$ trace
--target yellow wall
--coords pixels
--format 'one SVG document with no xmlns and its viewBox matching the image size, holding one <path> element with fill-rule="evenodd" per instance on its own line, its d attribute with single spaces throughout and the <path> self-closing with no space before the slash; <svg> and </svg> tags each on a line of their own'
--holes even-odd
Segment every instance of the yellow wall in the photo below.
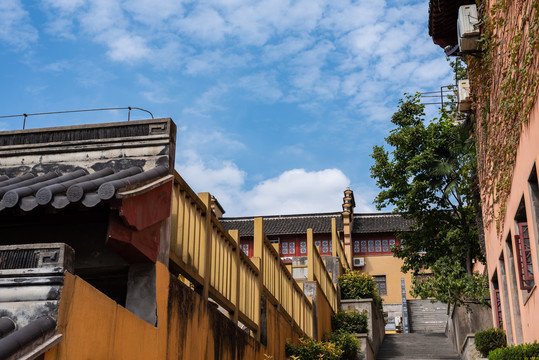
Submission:
<svg viewBox="0 0 539 360">
<path fill-rule="evenodd" d="M 323 340 L 325 335 L 329 334 L 331 331 L 331 315 L 333 312 L 330 304 L 324 295 L 322 290 L 319 285 L 317 285 L 318 289 L 317 290 L 317 316 L 318 336 L 318 340 Z"/>
<path fill-rule="evenodd" d="M 360 256 L 365 258 L 365 266 L 358 269 L 362 272 L 367 273 L 373 276 L 378 275 L 386 275 L 386 283 L 387 295 L 382 296 L 384 303 L 399 303 L 402 301 L 401 286 L 401 278 L 404 276 L 407 298 L 411 298 L 409 293 L 411 286 L 412 279 L 411 272 L 404 274 L 400 271 L 403 264 L 403 261 L 390 255 L 379 255 L 375 256 Z"/>
<path fill-rule="evenodd" d="M 264 359 L 264 354 L 271 355 L 275 359 L 283 359 L 286 339 L 297 341 L 299 334 L 275 307 L 268 302 L 267 315 L 268 349 L 239 329 L 212 305 L 203 301 L 201 296 L 170 275 L 167 268 L 162 263 L 157 263 L 157 299 L 158 327 L 153 326 L 140 319 L 77 276 L 66 273 L 60 304 L 58 323 L 58 332 L 63 334 L 63 339 L 58 345 L 45 354 L 45 360 L 59 360 L 96 359 L 100 360 L 143 359 Z"/>
</svg>

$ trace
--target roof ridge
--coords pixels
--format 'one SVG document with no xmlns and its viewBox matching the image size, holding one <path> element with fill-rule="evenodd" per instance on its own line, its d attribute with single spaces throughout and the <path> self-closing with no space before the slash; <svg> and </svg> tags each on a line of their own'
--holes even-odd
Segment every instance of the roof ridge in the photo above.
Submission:
<svg viewBox="0 0 539 360">
<path fill-rule="evenodd" d="M 260 217 L 264 219 L 274 219 L 297 218 L 320 217 L 333 217 L 340 216 L 342 212 L 331 212 L 329 213 L 322 213 L 300 214 L 295 214 L 273 215 L 252 216 L 240 217 L 224 217 L 219 220 L 239 220 L 237 221 L 246 220 L 252 220 L 256 218 Z"/>
</svg>

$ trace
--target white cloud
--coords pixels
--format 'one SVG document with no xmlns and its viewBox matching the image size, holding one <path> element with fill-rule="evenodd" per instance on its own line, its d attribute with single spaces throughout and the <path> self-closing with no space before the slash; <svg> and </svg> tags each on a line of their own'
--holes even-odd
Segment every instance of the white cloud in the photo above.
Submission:
<svg viewBox="0 0 539 360">
<path fill-rule="evenodd" d="M 0 41 L 4 42 L 12 46 L 17 50 L 21 50 L 27 48 L 32 43 L 36 42 L 38 38 L 38 32 L 31 24 L 29 14 L 23 7 L 21 1 L 17 0 L 2 0 L 0 3 Z"/>
<path fill-rule="evenodd" d="M 209 166 L 195 156 L 185 163 L 178 162 L 176 166 L 179 173 L 196 192 L 209 192 L 216 197 L 227 212 L 226 216 L 236 216 L 329 212 L 341 210 L 342 193 L 351 182 L 343 172 L 337 169 L 327 169 L 319 171 L 307 171 L 303 169 L 295 169 L 284 172 L 278 176 L 260 182 L 250 189 L 243 189 L 247 173 L 237 167 L 233 162 L 227 161 Z"/>
<path fill-rule="evenodd" d="M 48 6 L 52 7 L 64 13 L 72 13 L 79 9 L 86 4 L 87 0 L 44 0 L 44 4 Z"/>
<path fill-rule="evenodd" d="M 161 27 L 167 19 L 174 17 L 181 17 L 183 14 L 183 4 L 181 0 L 154 0 L 150 1 L 146 0 L 124 0 L 123 5 L 126 10 L 132 15 L 135 20 L 146 25 L 154 27 Z"/>
<path fill-rule="evenodd" d="M 228 25 L 219 12 L 212 8 L 202 4 L 197 6 L 191 13 L 178 21 L 178 28 L 184 33 L 196 39 L 215 43 L 223 40 L 230 30 Z"/>
<path fill-rule="evenodd" d="M 246 90 L 250 93 L 252 98 L 264 102 L 271 103 L 276 101 L 280 99 L 283 95 L 280 89 L 279 90 L 279 85 L 274 75 L 266 73 L 260 73 L 242 77 L 237 84 L 242 88 Z"/>
<path fill-rule="evenodd" d="M 195 55 L 189 56 L 185 61 L 185 73 L 194 76 L 200 75 L 209 76 L 220 70 L 227 69 L 237 68 L 245 66 L 252 56 L 245 54 L 232 54 L 219 50 L 207 50 Z"/>
<path fill-rule="evenodd" d="M 42 70 L 48 72 L 54 72 L 59 73 L 64 71 L 72 67 L 70 63 L 69 62 L 65 60 L 60 60 L 62 61 L 57 61 L 43 66 Z"/>
<path fill-rule="evenodd" d="M 103 33 L 96 38 L 107 44 L 109 48 L 107 54 L 112 60 L 131 63 L 146 58 L 150 56 L 151 51 L 147 45 L 145 39 L 137 35 L 130 34 L 123 31 L 114 29 Z"/>
<path fill-rule="evenodd" d="M 221 99 L 229 90 L 229 86 L 221 83 L 211 87 L 207 90 L 195 101 L 194 106 L 189 106 L 183 109 L 183 113 L 188 114 L 194 115 L 202 117 L 209 117 L 209 112 L 217 110 L 223 110 L 227 108 L 223 105 L 221 105 Z"/>
<path fill-rule="evenodd" d="M 144 87 L 144 89 L 141 93 L 150 102 L 159 104 L 168 103 L 173 101 L 168 94 L 169 90 L 168 87 L 159 81 L 154 79 L 150 79 L 143 75 L 139 74 L 138 73 L 137 78 L 138 83 Z"/>
<path fill-rule="evenodd" d="M 339 211 L 342 198 L 342 193 L 350 183 L 349 179 L 339 169 L 328 169 L 310 172 L 303 169 L 294 169 L 285 172 L 277 177 L 266 180 L 258 184 L 245 194 L 244 212 L 253 215 L 284 214 Z"/>
</svg>

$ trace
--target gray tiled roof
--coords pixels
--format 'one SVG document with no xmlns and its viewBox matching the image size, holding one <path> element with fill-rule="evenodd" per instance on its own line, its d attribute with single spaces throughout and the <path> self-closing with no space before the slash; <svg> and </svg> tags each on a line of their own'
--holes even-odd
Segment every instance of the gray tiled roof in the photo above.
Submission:
<svg viewBox="0 0 539 360">
<path fill-rule="evenodd" d="M 375 213 L 371 214 L 355 214 L 352 229 L 352 233 L 369 233 L 382 232 L 405 231 L 412 225 L 413 221 L 405 218 L 398 214 L 388 213 Z"/>
<path fill-rule="evenodd" d="M 264 230 L 267 235 L 302 234 L 309 228 L 313 229 L 313 233 L 331 233 L 331 218 L 336 218 L 337 222 L 337 230 L 342 231 L 342 224 L 341 213 L 334 213 L 308 214 L 291 215 L 263 216 L 264 222 Z M 227 230 L 239 230 L 241 236 L 253 236 L 254 217 L 241 217 L 239 218 L 221 218 L 220 221 Z"/>
<path fill-rule="evenodd" d="M 12 178 L 5 176 L 0 177 L 0 212 L 5 209 L 17 207 L 25 211 L 30 211 L 39 206 L 50 205 L 58 210 L 72 203 L 79 202 L 88 207 L 92 207 L 103 201 L 114 197 L 118 189 L 137 186 L 166 175 L 170 172 L 166 166 L 160 166 L 143 172 L 138 166 L 115 172 L 110 168 L 105 168 L 90 174 L 82 168 L 62 175 L 57 171 L 52 171 L 40 176 L 28 173 Z"/>
<path fill-rule="evenodd" d="M 308 228 L 312 228 L 314 233 L 331 233 L 331 218 L 336 218 L 337 222 L 337 231 L 343 231 L 341 212 L 333 213 L 307 214 L 272 216 L 263 216 L 264 222 L 264 230 L 267 235 L 304 234 Z M 353 233 L 362 233 L 391 232 L 395 230 L 403 231 L 408 229 L 412 222 L 397 214 L 387 213 L 375 213 L 371 214 L 355 214 L 353 224 Z M 253 236 L 253 221 L 254 217 L 241 217 L 239 218 L 221 218 L 220 221 L 227 230 L 239 230 L 241 236 Z"/>
</svg>

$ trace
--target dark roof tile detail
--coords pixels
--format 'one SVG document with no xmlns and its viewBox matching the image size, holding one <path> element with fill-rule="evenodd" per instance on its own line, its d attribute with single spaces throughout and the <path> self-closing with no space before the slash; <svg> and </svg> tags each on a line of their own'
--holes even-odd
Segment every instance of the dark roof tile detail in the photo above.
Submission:
<svg viewBox="0 0 539 360">
<path fill-rule="evenodd" d="M 413 220 L 406 219 L 399 214 L 387 213 L 382 213 L 378 214 L 356 214 L 354 217 L 352 232 L 355 234 L 366 233 L 388 232 L 401 231 L 406 231 L 413 224 Z"/>
<path fill-rule="evenodd" d="M 341 212 L 333 213 L 294 215 L 270 216 L 263 216 L 265 233 L 269 236 L 292 234 L 305 234 L 307 229 L 312 228 L 314 233 L 331 233 L 331 218 L 337 218 L 337 230 L 342 232 L 343 226 Z M 384 213 L 374 213 L 372 214 L 355 214 L 353 224 L 352 232 L 356 234 L 367 233 L 374 233 L 400 231 L 406 231 L 414 221 L 405 219 L 400 214 Z M 254 217 L 242 217 L 240 218 L 223 218 L 219 219 L 226 230 L 239 230 L 240 236 L 253 236 Z"/>
<path fill-rule="evenodd" d="M 331 233 L 331 219 L 336 218 L 337 230 L 342 231 L 342 222 L 341 213 L 324 213 L 320 214 L 289 215 L 273 216 L 263 216 L 264 224 L 264 231 L 267 235 L 304 234 L 308 228 L 313 229 L 313 233 Z M 223 226 L 228 230 L 239 230 L 240 236 L 253 236 L 254 228 L 254 217 L 244 217 L 240 218 L 223 218 L 219 219 Z"/>
<path fill-rule="evenodd" d="M 18 206 L 22 211 L 30 211 L 37 207 L 50 204 L 55 208 L 60 209 L 71 203 L 79 202 L 88 207 L 92 207 L 103 201 L 114 197 L 118 189 L 129 187 L 136 187 L 169 174 L 169 167 L 160 166 L 143 172 L 140 168 L 134 167 L 116 172 L 108 168 L 89 174 L 82 170 L 76 170 L 62 175 L 56 172 L 50 172 L 44 175 L 35 177 L 31 174 L 24 174 L 15 178 L 0 181 L 0 211 Z"/>
</svg>

